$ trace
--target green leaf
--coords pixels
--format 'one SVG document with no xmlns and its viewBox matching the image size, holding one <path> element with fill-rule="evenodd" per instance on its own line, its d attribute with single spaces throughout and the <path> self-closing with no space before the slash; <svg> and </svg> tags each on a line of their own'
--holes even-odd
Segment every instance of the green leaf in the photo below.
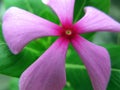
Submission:
<svg viewBox="0 0 120 90">
<path fill-rule="evenodd" d="M 83 10 L 88 1 L 86 0 L 77 0 L 75 1 L 74 14 L 74 22 L 78 21 L 84 14 L 84 10 Z"/>
<path fill-rule="evenodd" d="M 101 10 L 106 13 L 110 12 L 109 11 L 110 5 L 110 0 L 76 0 L 74 10 L 74 23 L 81 19 L 84 15 L 85 14 L 84 11 L 84 7 L 87 6 L 92 6 L 97 8 Z M 92 41 L 94 39 L 92 39 L 95 33 L 88 33 L 81 36 L 86 37 L 84 38 L 88 39 Z"/>
<path fill-rule="evenodd" d="M 73 61 L 71 62 L 67 62 L 66 66 L 67 76 L 67 81 L 68 85 L 67 87 L 72 90 L 72 88 L 74 88 L 73 90 L 80 90 L 78 89 L 87 90 L 93 90 L 91 85 L 89 77 L 85 68 L 83 64 L 79 62 L 79 57 L 75 58 L 74 57 L 78 56 L 77 55 L 77 53 L 74 53 L 75 51 L 72 53 L 69 54 L 73 54 L 75 55 L 70 55 L 72 58 L 70 59 L 69 57 L 69 61 Z M 119 85 L 120 81 L 119 79 L 120 79 L 119 75 L 120 77 L 120 53 L 117 53 L 115 52 L 120 51 L 120 46 L 112 46 L 108 47 L 106 46 L 110 54 L 112 63 L 112 73 L 110 81 L 108 88 L 108 90 L 118 90 L 120 89 Z M 6 62 L 9 64 L 4 63 L 6 64 L 4 65 L 6 66 L 2 65 L 3 69 L 2 73 L 4 72 L 8 72 L 10 73 L 4 73 L 6 74 L 14 76 L 19 76 L 21 72 L 19 70 L 23 67 L 28 67 L 23 63 L 32 63 L 25 60 L 27 60 L 31 61 L 32 56 L 29 59 L 25 59 L 24 61 L 24 59 L 19 61 L 20 58 L 18 58 L 18 62 L 17 60 L 16 61 L 17 57 L 24 57 L 23 53 L 21 56 L 19 56 L 20 55 L 14 56 L 10 54 L 11 55 L 6 54 L 10 57 L 12 56 L 14 58 L 10 59 L 12 58 L 2 59 L 4 60 L 0 62 L 4 62 L 2 63 Z M 13 62 L 17 62 L 19 63 L 18 64 L 14 64 Z M 2 54 L 3 52 L 4 51 L 7 51 L 5 50 L 4 49 L 2 52 L 1 50 Z M 3 68 L 7 66 L 8 65 L 8 67 L 7 68 Z M 74 62 L 75 61 L 74 65 L 72 62 Z M 7 48 L 8 47 L 4 46 L 5 47 Z M 11 62 L 13 63 L 9 63 L 10 62 L 13 61 Z M 13 71 L 15 72 L 10 72 L 12 71 Z M 27 54 L 29 53 L 28 51 Z M 13 68 L 10 67 L 12 66 Z M 0 65 L 1 67 L 1 63 Z M 0 54 L 1 56 L 1 53 Z M 30 54 L 29 55 L 31 56 Z M 26 55 L 25 56 L 26 58 Z M 6 60 L 8 61 L 5 61 Z M 22 67 L 21 66 L 22 64 Z"/>
<path fill-rule="evenodd" d="M 17 55 L 13 55 L 10 51 L 3 38 L 2 34 L 1 25 L 0 26 L 0 68 L 0 73 L 11 76 L 18 77 L 20 76 L 22 72 L 38 58 L 51 44 L 53 42 L 54 42 L 57 37 L 53 38 L 49 37 L 48 38 L 38 39 L 33 41 L 25 47 L 23 51 L 19 54 Z M 92 87 L 88 74 L 85 67 L 84 66 L 78 55 L 72 47 L 70 45 L 70 49 L 68 51 L 66 65 L 67 80 L 67 84 L 64 90 L 93 90 Z M 12 6 L 16 6 L 20 8 L 24 9 L 33 13 L 44 18 L 56 23 L 59 24 L 59 20 L 55 13 L 48 7 L 42 3 L 41 2 L 40 0 L 23 0 L 25 1 L 17 0 L 8 0 L 4 0 L 4 5 L 5 3 L 6 8 L 8 8 Z M 112 68 L 112 72 L 110 82 L 108 88 L 108 90 L 119 90 L 120 88 L 119 83 L 120 85 L 120 60 L 120 53 L 118 52 L 120 48 L 119 46 L 115 46 L 111 47 L 112 46 L 108 47 L 108 50 L 111 56 Z M 84 14 L 83 8 L 86 6 L 93 6 L 107 13 L 109 9 L 110 4 L 110 0 L 103 0 L 105 1 L 97 0 L 76 0 L 75 6 L 74 17 L 74 22 L 75 22 L 81 18 Z M 87 39 L 92 37 L 94 34 L 95 33 L 90 33 L 90 34 L 83 36 L 86 37 Z"/>
<path fill-rule="evenodd" d="M 76 0 L 75 4 L 74 13 L 74 22 L 78 21 L 80 18 L 84 16 L 84 7 L 87 6 L 92 6 L 97 8 L 103 11 L 103 12 L 108 13 L 110 8 L 110 0 L 103 0 L 105 1 L 97 0 Z"/>
<path fill-rule="evenodd" d="M 75 55 L 73 50 L 73 52 L 70 56 L 72 57 L 70 58 L 69 59 L 69 63 L 68 60 L 66 66 L 67 78 L 67 82 L 70 84 L 66 85 L 70 87 L 71 88 L 75 88 L 72 90 L 93 90 L 88 74 L 86 70 L 86 69 L 83 64 L 78 61 L 81 60 L 77 57 L 76 56 L 76 52 Z M 109 52 L 109 53 L 111 57 L 112 70 L 111 75 L 110 82 L 109 82 L 107 90 L 119 90 L 120 88 L 120 51 L 119 53 L 120 49 L 120 46 L 114 45 L 104 45 L 104 47 L 106 47 Z M 75 63 L 72 63 L 73 62 Z"/>
<path fill-rule="evenodd" d="M 2 35 L 2 30 L 0 25 L 0 62 L 1 60 L 0 67 L 0 73 L 5 74 L 10 76 L 19 77 L 23 71 L 37 59 L 51 44 L 56 38 L 56 37 L 51 39 L 51 37 L 44 38 L 35 40 L 29 43 L 20 54 L 16 55 L 12 54 L 5 42 Z M 15 1 L 17 0 L 12 0 L 12 3 L 11 0 L 4 0 L 4 4 L 6 8 L 7 9 L 13 6 L 15 6 L 26 10 L 37 15 L 47 19 L 56 23 L 60 23 L 59 22 L 58 18 L 50 8 L 42 3 L 41 0 L 25 0 L 23 1 L 19 0 Z"/>
<path fill-rule="evenodd" d="M 68 50 L 66 64 L 66 74 L 67 82 L 66 87 L 70 88 L 67 90 L 71 89 L 76 90 L 93 90 L 92 87 L 90 80 L 90 79 L 87 72 L 85 67 L 82 61 L 77 53 L 71 45 L 70 45 Z"/>
<path fill-rule="evenodd" d="M 5 7 L 8 9 L 9 8 L 13 6 L 15 6 L 26 10 L 39 16 L 49 20 L 55 23 L 59 24 L 59 20 L 55 13 L 46 5 L 41 2 L 41 0 L 22 0 L 24 1 L 18 0 L 12 0 L 12 3 L 11 0 L 4 0 Z"/>
<path fill-rule="evenodd" d="M 93 6 L 101 10 L 106 13 L 109 13 L 110 6 L 111 0 L 103 0 L 105 1 L 97 0 L 88 0 L 88 2 L 87 6 L 90 5 L 88 6 Z"/>
<path fill-rule="evenodd" d="M 1 61 L 0 66 L 0 73 L 5 74 L 10 76 L 19 77 L 24 70 L 32 63 L 37 59 L 38 55 L 40 55 L 40 53 L 27 47 L 19 54 L 17 55 L 13 55 L 9 50 L 5 42 L 0 42 L 0 63 Z"/>
<path fill-rule="evenodd" d="M 85 65 L 71 64 L 66 64 L 66 69 L 67 77 L 66 75 L 67 79 L 68 84 L 69 82 L 69 87 L 74 88 L 74 90 L 93 90 L 92 87 L 88 74 L 84 66 Z"/>
<path fill-rule="evenodd" d="M 19 90 L 19 86 L 18 88 L 19 83 L 19 79 L 17 78 L 11 78 L 9 88 L 8 86 L 9 90 Z"/>
<path fill-rule="evenodd" d="M 24 49 L 20 54 L 16 55 L 12 54 L 4 40 L 2 36 L 2 32 L 1 28 L 2 30 L 1 26 L 2 27 L 0 23 L 0 73 L 11 76 L 18 77 L 19 77 L 24 70 L 37 59 L 40 54 L 41 56 L 42 50 L 41 53 L 34 49 L 27 47 L 24 48 Z"/>
<path fill-rule="evenodd" d="M 0 41 L 3 40 L 4 40 L 3 37 L 2 30 L 2 26 L 0 22 Z"/>
<path fill-rule="evenodd" d="M 111 59 L 112 68 L 112 72 L 110 82 L 108 88 L 108 90 L 119 90 L 120 88 L 120 51 L 119 53 L 120 49 L 120 46 L 118 45 L 119 46 L 115 45 L 112 46 L 111 44 L 110 46 L 108 45 L 105 47 L 108 49 Z"/>
<path fill-rule="evenodd" d="M 48 37 L 35 40 L 29 43 L 22 51 L 22 52 L 17 55 L 12 54 L 3 38 L 2 31 L 2 27 L 0 23 L 0 73 L 3 74 L 16 77 L 19 77 L 24 70 L 36 60 L 37 60 L 37 59 L 54 41 L 57 37 L 51 39 L 51 37 Z"/>
<path fill-rule="evenodd" d="M 6 43 L 3 38 L 2 33 L 1 24 L 0 27 L 0 62 L 1 60 L 0 67 L 0 73 L 5 74 L 11 76 L 19 77 L 23 71 L 39 57 L 50 45 L 54 42 L 57 37 L 53 38 L 49 37 L 35 40 L 31 42 L 31 43 L 27 45 L 21 53 L 17 55 L 13 55 L 6 44 Z M 58 18 L 57 17 L 48 6 L 44 5 L 40 0 L 32 1 L 34 0 L 25 0 L 23 1 L 19 0 L 15 1 L 17 0 L 12 0 L 12 2 L 9 0 L 4 0 L 5 7 L 8 8 L 12 6 L 16 6 L 20 8 L 24 9 L 33 13 L 37 15 L 45 18 L 49 20 L 53 20 L 57 23 L 58 22 Z M 22 69 L 21 67 L 22 65 Z M 46 16 L 47 15 L 49 16 Z M 29 57 L 30 56 L 32 57 Z"/>
</svg>

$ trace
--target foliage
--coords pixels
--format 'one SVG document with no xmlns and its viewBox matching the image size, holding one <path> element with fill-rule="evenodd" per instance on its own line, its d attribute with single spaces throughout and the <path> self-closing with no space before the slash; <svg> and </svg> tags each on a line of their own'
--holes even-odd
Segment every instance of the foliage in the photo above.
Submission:
<svg viewBox="0 0 120 90">
<path fill-rule="evenodd" d="M 12 54 L 9 49 L 6 43 L 3 38 L 2 33 L 2 27 L 0 23 L 0 73 L 3 74 L 15 77 L 19 77 L 23 71 L 37 59 L 51 44 L 55 41 L 57 37 L 53 38 L 54 37 L 49 37 L 38 39 L 35 40 L 31 42 L 24 48 L 20 54 L 16 55 Z M 67 55 L 66 65 L 67 83 L 64 89 L 65 90 L 93 90 L 88 74 L 85 67 L 82 62 L 78 56 L 78 55 L 70 45 L 69 48 Z M 42 3 L 41 0 L 22 0 L 24 1 L 18 0 L 9 0 L 4 0 L 4 4 L 7 10 L 10 7 L 15 6 L 26 10 L 39 16 L 49 20 L 57 24 L 60 24 L 59 20 L 55 13 L 47 6 Z M 119 90 L 120 88 L 119 83 L 120 85 L 120 51 L 120 46 L 114 45 L 102 45 L 106 48 L 107 48 L 110 54 L 111 58 L 112 66 L 112 70 L 110 82 L 108 86 L 108 90 Z M 110 5 L 110 0 L 76 0 L 74 11 L 74 23 L 80 19 L 84 14 L 84 7 L 87 6 L 93 6 L 105 12 L 106 13 L 108 13 Z M 94 33 L 89 33 L 91 34 L 82 35 L 86 38 L 90 40 L 92 40 L 92 37 L 96 34 Z"/>
</svg>

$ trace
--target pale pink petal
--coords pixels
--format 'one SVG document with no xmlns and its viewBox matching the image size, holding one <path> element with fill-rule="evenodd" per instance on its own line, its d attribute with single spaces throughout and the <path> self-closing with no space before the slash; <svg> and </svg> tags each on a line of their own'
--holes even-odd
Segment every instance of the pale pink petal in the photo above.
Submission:
<svg viewBox="0 0 120 90">
<path fill-rule="evenodd" d="M 98 46 L 90 42 L 79 36 L 76 37 L 76 38 L 72 40 L 72 44 L 76 50 L 83 61 L 83 62 L 85 65 L 91 80 L 94 90 L 106 90 L 106 89 L 110 76 L 111 67 L 110 62 L 110 58 L 108 53 L 106 49 L 100 46 Z"/>
<path fill-rule="evenodd" d="M 54 24 L 51 22 L 39 17 L 28 12 L 24 10 L 20 9 L 16 7 L 13 7 L 8 10 L 7 11 L 4 16 L 3 19 L 3 23 L 2 28 L 3 26 L 3 31 L 4 37 L 9 47 L 14 54 L 15 54 L 19 53 L 24 46 L 30 41 L 37 38 L 45 36 L 54 36 L 58 35 L 58 30 L 56 30 L 60 27 L 58 25 Z"/>
<path fill-rule="evenodd" d="M 73 19 L 73 15 L 74 7 L 75 0 L 42 0 L 42 2 L 48 5 L 55 11 L 59 18 L 63 26 L 64 25 L 67 23 L 72 24 Z"/>
<path fill-rule="evenodd" d="M 85 16 L 81 19 L 74 25 L 80 34 L 81 33 L 85 33 L 99 31 L 105 31 L 116 32 L 120 32 L 120 24 L 109 16 L 107 15 L 103 12 L 97 9 L 96 9 L 93 7 L 88 6 L 88 7 L 85 8 Z"/>
<path fill-rule="evenodd" d="M 23 73 L 20 79 L 20 86 L 19 84 L 20 90 L 62 90 L 62 89 L 64 86 L 66 82 L 65 64 L 66 51 L 67 51 L 69 41 L 62 38 L 60 38 L 39 58 L 38 59 L 35 63 L 34 63 L 25 71 Z"/>
</svg>

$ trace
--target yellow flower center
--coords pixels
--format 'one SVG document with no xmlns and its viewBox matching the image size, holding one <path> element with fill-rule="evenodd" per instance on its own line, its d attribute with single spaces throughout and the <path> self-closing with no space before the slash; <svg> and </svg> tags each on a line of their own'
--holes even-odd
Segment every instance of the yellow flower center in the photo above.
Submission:
<svg viewBox="0 0 120 90">
<path fill-rule="evenodd" d="M 72 33 L 72 31 L 70 30 L 66 30 L 65 33 L 67 35 L 71 35 Z"/>
</svg>

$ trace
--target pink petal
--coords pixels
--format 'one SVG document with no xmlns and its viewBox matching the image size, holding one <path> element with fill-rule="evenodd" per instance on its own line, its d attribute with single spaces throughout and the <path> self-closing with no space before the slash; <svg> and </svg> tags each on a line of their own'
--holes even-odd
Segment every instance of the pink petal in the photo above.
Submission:
<svg viewBox="0 0 120 90">
<path fill-rule="evenodd" d="M 110 58 L 108 53 L 106 49 L 100 46 L 98 46 L 90 42 L 79 36 L 76 37 L 76 38 L 72 40 L 72 44 L 76 50 L 83 61 L 83 62 L 85 65 L 88 71 L 88 73 L 90 76 L 94 90 L 106 90 L 107 85 L 109 80 L 111 68 L 110 62 Z"/>
<path fill-rule="evenodd" d="M 66 40 L 62 38 L 60 38 L 39 58 L 38 59 L 35 63 L 34 63 L 24 72 L 23 73 L 20 79 L 20 90 L 62 90 L 62 89 L 64 86 L 66 82 L 65 65 L 65 59 L 66 53 L 68 46 L 68 40 Z"/>
<path fill-rule="evenodd" d="M 59 26 L 56 25 L 51 22 L 39 17 L 28 12 L 18 8 L 14 7 L 13 7 L 8 10 L 7 11 L 4 16 L 3 21 L 3 33 L 6 41 L 9 47 L 14 54 L 15 54 L 19 53 L 24 46 L 29 42 L 34 39 L 45 36 L 54 36 L 58 35 L 57 33 Z"/>
<path fill-rule="evenodd" d="M 75 27 L 77 27 L 79 33 L 85 33 L 97 31 L 105 31 L 116 32 L 120 32 L 120 24 L 116 21 L 101 11 L 97 9 L 96 9 L 93 7 L 89 7 L 91 6 L 85 8 L 85 16 L 75 24 Z"/>
<path fill-rule="evenodd" d="M 72 24 L 73 16 L 74 6 L 75 0 L 42 0 L 42 2 L 48 5 L 55 11 L 59 18 L 63 26 L 64 25 L 67 23 L 68 23 Z"/>
</svg>

